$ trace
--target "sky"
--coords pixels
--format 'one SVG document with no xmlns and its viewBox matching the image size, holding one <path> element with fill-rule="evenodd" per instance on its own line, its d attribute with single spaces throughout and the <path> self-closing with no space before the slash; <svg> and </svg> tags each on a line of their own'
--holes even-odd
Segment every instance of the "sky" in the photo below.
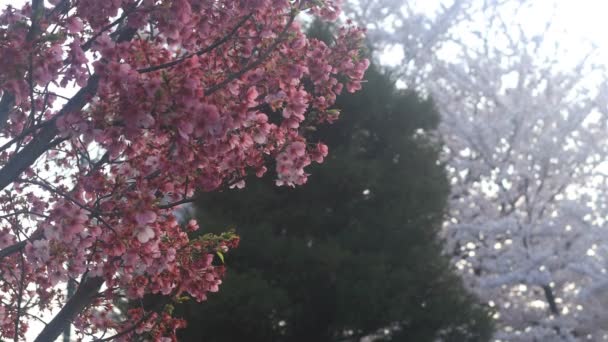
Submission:
<svg viewBox="0 0 608 342">
<path fill-rule="evenodd" d="M 606 13 L 608 13 L 608 1 L 602 0 L 535 0 L 535 8 L 530 14 L 530 18 L 522 18 L 523 25 L 531 25 L 539 18 L 547 16 L 553 11 L 553 7 L 552 3 L 556 3 L 555 12 L 555 16 L 553 20 L 554 29 L 552 31 L 556 38 L 560 39 L 560 43 L 568 49 L 573 55 L 577 53 L 584 44 L 590 43 L 596 45 L 598 50 L 598 54 L 604 60 L 604 64 L 608 64 L 608 37 L 606 33 L 607 26 L 606 21 Z"/>
<path fill-rule="evenodd" d="M 528 9 L 517 18 L 512 18 L 514 22 L 521 25 L 525 31 L 540 32 L 547 21 L 551 17 L 550 39 L 559 41 L 562 48 L 566 49 L 568 53 L 561 56 L 566 63 L 570 60 L 575 60 L 591 44 L 596 46 L 598 59 L 604 60 L 603 64 L 608 64 L 608 36 L 605 32 L 608 27 L 605 20 L 608 9 L 608 1 L 604 0 L 532 0 L 532 7 Z M 409 0 L 410 3 L 415 3 L 414 7 L 424 13 L 433 13 L 443 4 L 449 6 L 454 0 L 431 0 L 423 1 Z M 403 54 L 398 47 L 390 50 L 381 57 L 381 62 L 392 64 L 398 63 Z M 485 0 L 477 0 L 481 3 Z"/>
</svg>

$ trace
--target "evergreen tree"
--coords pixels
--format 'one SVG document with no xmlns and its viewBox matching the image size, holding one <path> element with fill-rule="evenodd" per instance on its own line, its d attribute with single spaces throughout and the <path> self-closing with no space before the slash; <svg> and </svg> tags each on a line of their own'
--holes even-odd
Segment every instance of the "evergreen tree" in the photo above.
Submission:
<svg viewBox="0 0 608 342">
<path fill-rule="evenodd" d="M 442 221 L 449 188 L 443 166 L 437 162 L 441 144 L 429 133 L 438 125 L 438 115 L 431 101 L 421 99 L 413 92 L 397 90 L 389 77 L 370 66 L 363 90 L 355 95 L 342 95 L 337 101 L 344 114 L 334 125 L 317 130 L 310 134 L 330 145 L 330 155 L 324 164 L 315 167 L 306 187 L 294 189 L 275 186 L 271 175 L 260 180 L 252 178 L 245 189 L 203 194 L 195 205 L 202 232 L 222 231 L 233 226 L 241 237 L 241 245 L 226 258 L 229 268 L 221 293 L 213 294 L 204 304 L 187 303 L 176 309 L 188 319 L 189 327 L 181 332 L 183 341 L 326 341 L 355 340 L 362 336 L 377 335 L 386 340 L 401 341 L 430 341 L 442 337 L 446 340 L 461 341 L 487 340 L 491 332 L 491 324 L 487 314 L 465 290 L 441 253 L 441 246 L 436 236 Z"/>
</svg>

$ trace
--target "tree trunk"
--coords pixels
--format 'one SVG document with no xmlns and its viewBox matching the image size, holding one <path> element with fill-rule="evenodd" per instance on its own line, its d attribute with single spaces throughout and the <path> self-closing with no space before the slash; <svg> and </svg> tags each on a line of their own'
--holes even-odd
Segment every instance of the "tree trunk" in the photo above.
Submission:
<svg viewBox="0 0 608 342">
<path fill-rule="evenodd" d="M 42 331 L 35 340 L 35 342 L 51 342 L 56 340 L 62 333 L 66 326 L 69 326 L 75 317 L 88 305 L 92 302 L 104 282 L 104 279 L 100 277 L 94 277 L 92 278 L 88 278 L 81 283 L 76 292 L 67 302 L 65 306 L 60 311 Z"/>
<path fill-rule="evenodd" d="M 70 278 L 67 283 L 67 287 L 66 289 L 67 291 L 66 298 L 70 299 L 74 294 L 76 284 L 75 280 L 74 280 Z M 63 334 L 63 342 L 70 342 L 71 338 L 71 326 L 69 323 L 65 328 Z"/>
</svg>

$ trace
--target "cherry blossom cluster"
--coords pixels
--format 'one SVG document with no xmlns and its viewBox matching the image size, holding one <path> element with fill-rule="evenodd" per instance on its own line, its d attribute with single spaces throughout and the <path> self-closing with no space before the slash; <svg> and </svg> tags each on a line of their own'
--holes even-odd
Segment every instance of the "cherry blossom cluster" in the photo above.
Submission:
<svg viewBox="0 0 608 342">
<path fill-rule="evenodd" d="M 269 163 L 276 163 L 277 184 L 293 186 L 307 182 L 305 167 L 313 161 L 321 163 L 329 151 L 322 142 L 308 142 L 304 133 L 312 126 L 335 120 L 339 111 L 331 106 L 344 87 L 350 93 L 359 89 L 368 61 L 360 56 L 364 31 L 349 24 L 338 32 L 332 45 L 305 36 L 295 17 L 306 10 L 331 21 L 339 15 L 339 1 L 275 0 L 111 0 L 53 0 L 49 4 L 36 0 L 19 9 L 8 6 L 0 16 L 0 188 L 0 266 L 0 337 L 23 338 L 33 311 L 63 308 L 39 335 L 39 340 L 52 339 L 63 329 L 62 322 L 72 321 L 80 337 L 99 336 L 103 339 L 132 340 L 137 334 L 148 340 L 175 340 L 175 330 L 186 323 L 171 316 L 170 303 L 161 308 L 132 308 L 127 315 L 116 315 L 116 303 L 127 300 L 136 302 L 149 294 L 162 294 L 175 299 L 187 296 L 199 301 L 218 290 L 225 271 L 223 254 L 238 245 L 238 237 L 230 233 L 214 236 L 196 234 L 197 222 L 179 223 L 174 209 L 193 200 L 196 191 L 223 191 L 230 187 L 242 187 L 247 173 L 266 174 Z M 69 299 L 58 286 L 68 281 L 76 284 L 76 292 Z"/>
</svg>

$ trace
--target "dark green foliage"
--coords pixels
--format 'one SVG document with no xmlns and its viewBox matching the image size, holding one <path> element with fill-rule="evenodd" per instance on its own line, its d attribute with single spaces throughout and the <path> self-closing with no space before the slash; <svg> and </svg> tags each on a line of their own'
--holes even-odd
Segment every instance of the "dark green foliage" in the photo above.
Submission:
<svg viewBox="0 0 608 342">
<path fill-rule="evenodd" d="M 433 341 L 440 337 L 450 341 L 482 341 L 490 339 L 491 324 L 487 314 L 464 289 L 444 258 L 436 235 L 441 224 L 449 188 L 443 168 L 437 161 L 441 144 L 426 133 L 438 125 L 438 115 L 431 101 L 420 99 L 415 93 L 396 90 L 392 80 L 371 66 L 362 92 L 340 96 L 337 107 L 342 109 L 342 117 L 334 124 L 314 132 L 310 141 L 322 140 L 330 146 L 330 155 L 324 164 L 308 168 L 312 175 L 305 186 L 295 189 L 274 186 L 272 173 L 261 179 L 249 179 L 245 189 L 206 194 L 197 203 L 198 218 L 203 232 L 221 232 L 233 226 L 241 237 L 241 246 L 227 255 L 228 273 L 220 292 L 212 295 L 206 303 L 186 303 L 176 309 L 189 321 L 189 327 L 180 333 L 182 341 L 326 341 L 355 340 L 352 336 L 366 336 L 392 328 L 384 340 L 403 341 Z"/>
</svg>

